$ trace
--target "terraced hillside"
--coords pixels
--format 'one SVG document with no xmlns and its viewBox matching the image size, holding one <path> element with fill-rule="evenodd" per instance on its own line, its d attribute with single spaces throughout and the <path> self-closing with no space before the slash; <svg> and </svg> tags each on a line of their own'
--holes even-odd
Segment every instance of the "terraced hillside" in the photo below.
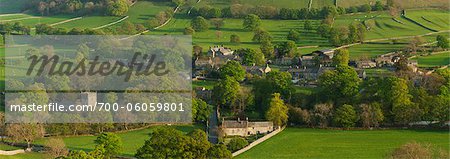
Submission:
<svg viewBox="0 0 450 159">
<path fill-rule="evenodd" d="M 432 9 L 429 9 L 425 10 L 409 10 L 406 12 L 406 16 L 423 25 L 430 28 L 437 30 L 449 30 L 450 28 L 450 23 L 449 18 L 450 12 L 448 11 Z"/>
</svg>

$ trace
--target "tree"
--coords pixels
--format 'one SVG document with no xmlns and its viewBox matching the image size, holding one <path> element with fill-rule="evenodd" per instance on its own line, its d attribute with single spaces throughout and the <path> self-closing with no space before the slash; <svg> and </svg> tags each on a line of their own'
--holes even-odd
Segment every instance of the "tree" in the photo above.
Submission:
<svg viewBox="0 0 450 159">
<path fill-rule="evenodd" d="M 372 9 L 370 5 L 369 4 L 365 4 L 361 6 L 359 10 L 361 12 L 365 12 L 369 13 Z"/>
<path fill-rule="evenodd" d="M 209 25 L 206 19 L 200 16 L 195 17 L 191 22 L 191 25 L 194 30 L 200 32 L 202 32 L 208 30 L 209 26 Z"/>
<path fill-rule="evenodd" d="M 51 138 L 47 140 L 45 144 L 47 150 L 46 151 L 48 154 L 54 158 L 61 157 L 59 156 L 64 156 L 68 154 L 68 151 L 63 140 L 60 138 Z"/>
<path fill-rule="evenodd" d="M 151 133 L 150 139 L 146 140 L 143 146 L 138 149 L 135 155 L 136 158 L 141 159 L 147 159 L 152 158 L 156 159 L 163 158 L 185 158 L 190 159 L 205 158 L 207 152 L 210 148 L 210 145 L 207 141 L 207 137 L 205 133 L 200 130 L 195 130 L 188 135 L 185 135 L 180 131 L 170 127 L 160 127 Z"/>
<path fill-rule="evenodd" d="M 134 24 L 128 21 L 125 22 L 121 25 L 120 32 L 124 34 L 131 35 L 135 34 L 137 32 L 136 27 Z"/>
<path fill-rule="evenodd" d="M 6 128 L 6 135 L 10 137 L 11 140 L 15 142 L 24 141 L 27 143 L 27 148 L 31 148 L 31 144 L 34 140 L 38 138 L 43 137 L 45 131 L 42 125 L 43 124 L 34 124 L 30 123 L 28 124 L 8 124 Z"/>
<path fill-rule="evenodd" d="M 232 157 L 232 153 L 228 150 L 226 146 L 222 144 L 218 144 L 213 146 L 208 150 L 208 158 L 215 159 L 231 159 Z"/>
<path fill-rule="evenodd" d="M 437 43 L 437 47 L 439 47 L 443 49 L 448 49 L 449 47 L 449 43 L 448 39 L 441 35 L 438 35 L 436 38 Z"/>
<path fill-rule="evenodd" d="M 219 76 L 222 80 L 223 79 L 228 76 L 235 79 L 235 80 L 239 82 L 243 81 L 245 77 L 245 73 L 246 73 L 244 69 L 239 62 L 232 60 L 233 61 L 229 61 L 219 69 Z"/>
<path fill-rule="evenodd" d="M 223 19 L 219 18 L 212 18 L 214 19 L 210 19 L 211 24 L 218 30 L 220 30 L 221 27 L 225 24 Z"/>
<path fill-rule="evenodd" d="M 289 107 L 289 114 L 288 112 L 289 119 L 289 123 L 292 123 L 298 125 L 310 125 L 311 119 L 310 112 L 309 114 L 308 110 L 299 108 L 297 107 Z"/>
<path fill-rule="evenodd" d="M 115 134 L 111 133 L 102 133 L 98 136 L 97 137 L 95 141 L 94 139 L 94 142 L 104 148 L 105 152 L 104 155 L 110 157 L 118 154 L 122 151 L 123 147 L 122 141 L 120 137 Z"/>
<path fill-rule="evenodd" d="M 242 64 L 249 66 L 254 65 L 264 65 L 265 63 L 264 56 L 262 53 L 252 49 L 240 49 L 236 51 L 238 52 L 237 53 L 242 59 Z"/>
<path fill-rule="evenodd" d="M 311 20 L 305 20 L 304 25 L 304 29 L 308 32 L 314 29 L 313 28 L 313 27 L 310 21 Z"/>
<path fill-rule="evenodd" d="M 349 60 L 349 51 L 346 49 L 338 49 L 340 50 L 336 50 L 335 56 L 334 56 L 332 60 L 333 60 L 333 65 L 338 66 L 336 65 L 348 66 Z"/>
<path fill-rule="evenodd" d="M 382 111 L 381 109 L 381 105 L 378 103 L 373 103 L 369 104 L 361 104 L 359 107 L 359 118 L 361 121 L 363 127 L 367 128 L 374 127 L 378 127 L 383 120 L 384 120 L 384 116 Z"/>
<path fill-rule="evenodd" d="M 245 30 L 252 31 L 256 30 L 261 24 L 261 22 L 260 17 L 254 14 L 250 14 L 246 16 L 243 21 L 243 26 Z"/>
<path fill-rule="evenodd" d="M 384 10 L 384 6 L 382 5 L 381 1 L 376 1 L 375 3 L 374 10 L 376 11 L 380 11 Z"/>
<path fill-rule="evenodd" d="M 333 119 L 333 121 L 336 126 L 338 126 L 346 128 L 354 127 L 357 120 L 358 119 L 355 111 L 353 107 L 353 106 L 345 104 L 344 105 L 338 108 L 335 113 Z"/>
<path fill-rule="evenodd" d="M 222 32 L 222 31 L 217 30 L 215 33 L 217 39 L 220 39 L 221 38 L 223 33 Z"/>
<path fill-rule="evenodd" d="M 287 39 L 290 40 L 297 42 L 300 42 L 301 38 L 300 37 L 300 32 L 297 31 L 292 29 L 293 30 L 290 30 L 287 36 Z"/>
<path fill-rule="evenodd" d="M 332 115 L 333 105 L 328 103 L 324 103 L 322 104 L 318 104 L 314 105 L 314 107 L 311 115 L 312 115 L 313 118 L 312 118 L 315 124 L 323 128 L 323 127 L 327 127 L 329 123 L 329 121 Z"/>
<path fill-rule="evenodd" d="M 254 35 L 252 39 L 252 41 L 259 42 L 272 41 L 272 37 L 270 33 L 267 31 L 261 28 L 259 28 L 254 31 Z"/>
<path fill-rule="evenodd" d="M 392 112 L 396 123 L 404 125 L 417 119 L 418 112 L 418 108 L 417 104 L 411 102 L 411 96 L 409 93 L 408 85 L 406 80 L 399 78 L 394 78 L 391 84 L 392 84 L 391 87 L 390 91 L 386 92 L 388 97 L 389 97 L 389 101 L 392 101 Z"/>
<path fill-rule="evenodd" d="M 357 38 L 359 41 L 359 42 L 363 43 L 365 38 L 365 34 L 366 28 L 363 24 L 359 23 L 357 26 Z"/>
<path fill-rule="evenodd" d="M 232 34 L 230 37 L 230 42 L 236 44 L 240 44 L 241 42 L 241 41 L 239 36 L 235 34 Z"/>
<path fill-rule="evenodd" d="M 271 99 L 269 108 L 267 112 L 266 113 L 266 119 L 273 122 L 275 126 L 282 126 L 286 124 L 288 119 L 288 108 L 284 103 L 284 102 L 281 98 L 279 93 L 276 93 L 272 94 L 272 99 Z"/>
<path fill-rule="evenodd" d="M 189 152 L 190 150 L 192 154 L 192 158 L 197 159 L 201 158 L 202 159 L 206 159 L 208 151 L 211 147 L 211 145 L 209 141 L 208 140 L 207 134 L 203 130 L 199 129 L 196 129 L 191 132 L 187 135 L 193 140 L 191 140 L 191 144 L 189 146 Z"/>
<path fill-rule="evenodd" d="M 196 32 L 195 31 L 192 27 L 186 27 L 184 30 L 183 34 L 186 35 L 192 35 Z"/>
<path fill-rule="evenodd" d="M 326 71 L 319 77 L 319 81 L 318 83 L 320 91 L 327 97 L 327 99 L 333 100 L 337 102 L 351 101 L 354 96 L 358 93 L 359 89 L 359 85 L 361 81 L 358 76 L 358 75 L 354 69 L 348 66 L 344 65 L 338 65 L 335 71 Z"/>
<path fill-rule="evenodd" d="M 234 103 L 237 98 L 240 87 L 239 83 L 233 78 L 229 76 L 225 76 L 225 78 L 215 85 L 213 89 L 213 94 L 215 98 L 215 102 L 219 105 L 227 105 L 229 106 Z"/>
<path fill-rule="evenodd" d="M 126 1 L 127 0 L 115 0 L 108 3 L 106 10 L 107 15 L 117 16 L 121 16 L 125 15 L 128 11 L 129 6 L 128 5 Z"/>
<path fill-rule="evenodd" d="M 282 57 L 293 57 L 297 51 L 297 47 L 294 41 L 289 41 L 291 40 L 287 41 L 277 44 L 275 48 L 276 48 L 278 55 L 277 53 L 277 57 L 281 58 Z"/>
<path fill-rule="evenodd" d="M 192 104 L 192 115 L 194 120 L 197 121 L 207 121 L 208 118 L 211 112 L 211 110 L 207 104 L 207 103 L 200 99 L 193 99 Z"/>
<path fill-rule="evenodd" d="M 274 54 L 274 46 L 271 41 L 263 41 L 260 46 L 260 49 L 262 53 L 263 53 L 265 57 L 271 59 L 272 57 L 273 59 L 275 55 Z"/>
<path fill-rule="evenodd" d="M 227 145 L 228 150 L 231 150 L 229 151 L 234 152 L 243 148 L 248 145 L 248 141 L 243 138 L 239 137 L 235 137 L 230 140 L 230 141 Z"/>
</svg>

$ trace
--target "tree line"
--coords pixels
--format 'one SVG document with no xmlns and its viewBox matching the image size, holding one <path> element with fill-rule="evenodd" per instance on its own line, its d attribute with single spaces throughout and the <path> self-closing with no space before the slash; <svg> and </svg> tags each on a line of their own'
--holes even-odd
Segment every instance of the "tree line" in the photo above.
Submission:
<svg viewBox="0 0 450 159">
<path fill-rule="evenodd" d="M 190 11 L 190 16 L 202 16 L 206 18 L 242 18 L 249 14 L 254 14 L 264 19 L 280 19 L 287 20 L 310 19 L 323 19 L 331 15 L 338 15 L 342 14 L 363 12 L 380 11 L 384 10 L 388 8 L 388 6 L 384 5 L 378 0 L 373 6 L 367 4 L 359 6 L 354 6 L 347 8 L 331 6 L 324 7 L 319 9 L 315 8 L 308 9 L 308 8 L 295 9 L 289 8 L 279 8 L 272 6 L 256 6 L 241 4 L 234 4 L 229 7 L 223 8 L 222 9 L 209 6 L 200 7 L 200 8 L 195 7 Z"/>
<path fill-rule="evenodd" d="M 30 10 L 43 16 L 48 16 L 60 14 L 70 14 L 85 15 L 94 14 L 103 15 L 118 16 L 122 16 L 127 13 L 132 1 L 128 0 L 80 0 L 82 1 L 74 0 L 33 0 L 23 6 L 23 10 Z"/>
</svg>

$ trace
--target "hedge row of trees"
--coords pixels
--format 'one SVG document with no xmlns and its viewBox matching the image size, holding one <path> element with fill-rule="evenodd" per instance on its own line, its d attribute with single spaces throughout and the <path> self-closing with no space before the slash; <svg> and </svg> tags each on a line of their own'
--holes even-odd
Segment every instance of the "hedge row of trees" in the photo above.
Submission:
<svg viewBox="0 0 450 159">
<path fill-rule="evenodd" d="M 360 6 L 355 6 L 348 8 L 330 6 L 321 8 L 322 9 L 313 8 L 309 9 L 305 8 L 300 9 L 282 8 L 277 8 L 273 6 L 255 6 L 239 4 L 234 4 L 228 7 L 222 9 L 209 6 L 206 6 L 199 8 L 194 7 L 189 14 L 192 16 L 202 16 L 206 18 L 242 18 L 249 14 L 254 14 L 264 19 L 289 19 L 293 20 L 300 19 L 323 19 L 329 16 L 335 16 L 339 14 L 354 13 L 361 12 L 380 11 L 384 10 L 388 7 L 384 5 L 379 1 L 377 1 L 374 6 L 368 4 Z"/>
<path fill-rule="evenodd" d="M 44 16 L 45 15 L 47 16 L 61 14 L 76 14 L 80 15 L 95 14 L 101 14 L 115 16 L 121 16 L 125 15 L 128 11 L 130 4 L 131 6 L 131 1 L 127 0 L 89 0 L 85 1 L 65 0 L 34 0 L 30 2 L 32 3 L 27 3 L 23 10 L 29 9 Z"/>
<path fill-rule="evenodd" d="M 23 25 L 21 22 L 16 22 L 14 23 L 0 23 L 0 32 L 4 34 L 13 34 L 11 33 L 19 34 L 30 35 L 31 27 Z"/>
</svg>

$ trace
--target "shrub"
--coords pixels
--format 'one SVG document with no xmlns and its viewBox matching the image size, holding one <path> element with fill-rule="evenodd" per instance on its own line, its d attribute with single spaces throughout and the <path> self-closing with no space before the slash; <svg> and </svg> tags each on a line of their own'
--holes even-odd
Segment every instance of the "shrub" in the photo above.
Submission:
<svg viewBox="0 0 450 159">
<path fill-rule="evenodd" d="M 234 34 L 230 36 L 230 42 L 235 44 L 239 44 L 241 41 L 239 36 L 235 34 Z"/>
<path fill-rule="evenodd" d="M 432 153 L 431 153 L 429 145 L 422 145 L 416 142 L 412 142 L 405 144 L 400 147 L 395 149 L 390 156 L 390 158 L 395 159 L 431 159 L 432 157 Z"/>
<path fill-rule="evenodd" d="M 352 127 L 356 125 L 355 124 L 357 120 L 357 116 L 355 111 L 353 107 L 350 105 L 345 104 L 337 109 L 334 116 L 333 121 L 336 126 L 340 126 L 346 128 Z"/>
<path fill-rule="evenodd" d="M 64 141 L 60 138 L 50 138 L 45 144 L 46 148 L 46 152 L 51 156 L 54 158 L 67 155 L 68 153 L 68 151 L 64 143 Z"/>
<path fill-rule="evenodd" d="M 239 137 L 235 137 L 230 140 L 230 141 L 227 145 L 228 150 L 231 150 L 229 151 L 234 152 L 238 150 L 243 148 L 248 145 L 248 141 L 243 138 Z"/>
<path fill-rule="evenodd" d="M 192 35 L 196 32 L 195 31 L 192 27 L 187 27 L 184 29 L 184 33 L 182 34 L 187 35 Z"/>
</svg>

